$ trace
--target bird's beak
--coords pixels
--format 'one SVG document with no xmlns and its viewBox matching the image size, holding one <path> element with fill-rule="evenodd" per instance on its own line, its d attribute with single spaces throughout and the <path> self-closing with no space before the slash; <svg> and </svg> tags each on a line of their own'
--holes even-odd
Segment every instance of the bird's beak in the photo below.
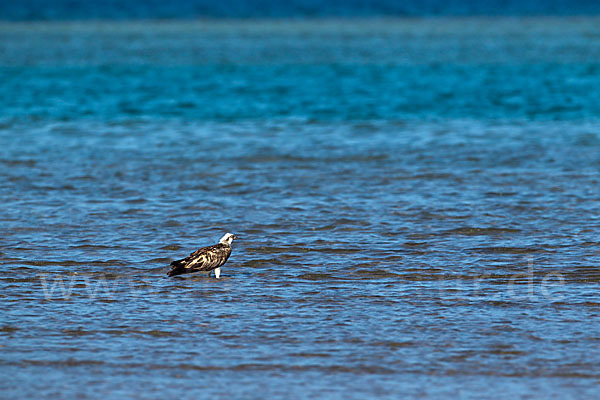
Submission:
<svg viewBox="0 0 600 400">
<path fill-rule="evenodd" d="M 233 239 L 238 239 L 238 236 L 237 235 L 233 235 Z"/>
</svg>

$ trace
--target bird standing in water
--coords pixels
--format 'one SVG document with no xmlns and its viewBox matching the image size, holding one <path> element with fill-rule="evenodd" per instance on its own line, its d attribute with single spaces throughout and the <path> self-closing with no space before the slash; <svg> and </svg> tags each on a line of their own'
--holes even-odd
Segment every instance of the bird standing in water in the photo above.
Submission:
<svg viewBox="0 0 600 400">
<path fill-rule="evenodd" d="M 232 250 L 231 244 L 238 236 L 227 232 L 220 240 L 218 244 L 211 246 L 201 248 L 190 254 L 190 256 L 180 260 L 174 261 L 170 264 L 171 269 L 166 275 L 170 277 L 187 273 L 202 272 L 210 272 L 214 270 L 216 279 L 220 277 L 221 268 L 226 262 L 231 254 Z"/>
</svg>

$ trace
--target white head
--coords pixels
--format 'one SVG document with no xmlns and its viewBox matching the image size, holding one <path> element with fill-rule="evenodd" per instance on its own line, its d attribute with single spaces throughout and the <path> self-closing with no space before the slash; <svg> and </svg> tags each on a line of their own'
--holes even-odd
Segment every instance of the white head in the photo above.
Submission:
<svg viewBox="0 0 600 400">
<path fill-rule="evenodd" d="M 234 240 L 238 238 L 237 236 L 231 233 L 227 233 L 220 239 L 219 243 L 230 245 L 233 241 Z"/>
</svg>

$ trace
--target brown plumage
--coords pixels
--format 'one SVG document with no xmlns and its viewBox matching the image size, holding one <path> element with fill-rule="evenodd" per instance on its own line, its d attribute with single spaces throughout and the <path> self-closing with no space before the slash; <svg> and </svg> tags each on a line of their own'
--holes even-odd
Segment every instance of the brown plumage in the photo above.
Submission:
<svg viewBox="0 0 600 400">
<path fill-rule="evenodd" d="M 219 243 L 215 245 L 201 248 L 193 252 L 187 257 L 183 259 L 174 261 L 170 264 L 171 269 L 167 274 L 169 277 L 188 273 L 199 272 L 209 272 L 215 270 L 215 275 L 218 279 L 220 275 L 220 267 L 225 264 L 231 254 L 232 250 L 231 243 L 238 237 L 229 233 L 222 237 Z"/>
</svg>

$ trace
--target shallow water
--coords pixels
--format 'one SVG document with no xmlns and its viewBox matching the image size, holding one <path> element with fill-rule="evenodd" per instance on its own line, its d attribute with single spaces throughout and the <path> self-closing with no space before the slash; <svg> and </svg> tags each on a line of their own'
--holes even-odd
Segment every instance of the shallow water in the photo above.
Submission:
<svg viewBox="0 0 600 400">
<path fill-rule="evenodd" d="M 397 398 L 401 396 L 445 398 L 593 398 L 599 394 L 600 340 L 599 309 L 600 215 L 599 26 L 595 19 L 512 20 L 370 21 L 179 23 L 4 24 L 0 29 L 2 95 L 0 113 L 0 296 L 4 311 L 0 316 L 0 364 L 2 397 L 160 398 L 241 397 Z M 221 278 L 165 279 L 168 262 L 215 241 L 228 230 L 241 236 Z"/>
</svg>

